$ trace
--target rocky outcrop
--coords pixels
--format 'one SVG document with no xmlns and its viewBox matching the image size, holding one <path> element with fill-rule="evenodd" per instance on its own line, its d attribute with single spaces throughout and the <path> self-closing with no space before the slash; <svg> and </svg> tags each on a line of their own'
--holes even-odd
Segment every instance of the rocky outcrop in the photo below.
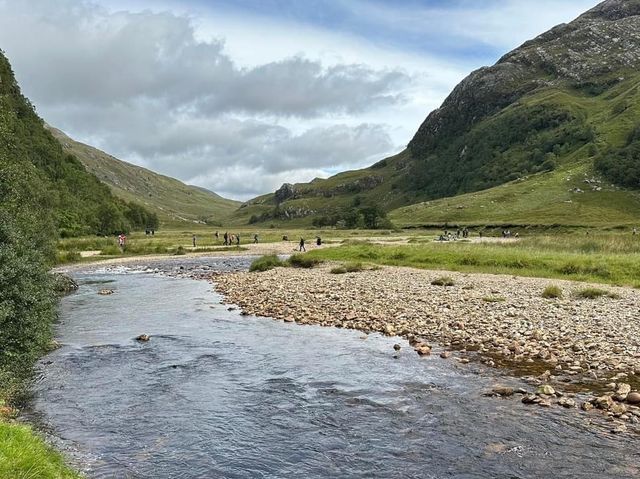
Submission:
<svg viewBox="0 0 640 479">
<path fill-rule="evenodd" d="M 535 89 L 561 82 L 569 82 L 577 86 L 593 84 L 597 87 L 608 86 L 618 79 L 604 78 L 613 72 L 640 68 L 640 0 L 608 0 L 568 24 L 560 25 L 530 41 L 502 57 L 495 66 L 478 69 L 462 81 L 453 91 L 440 108 L 431 113 L 420 127 L 409 146 L 415 158 L 424 158 L 441 142 L 455 132 L 462 133 L 478 121 L 501 110 Z"/>
<path fill-rule="evenodd" d="M 293 184 L 285 183 L 273 194 L 277 203 L 281 203 L 287 200 L 296 198 L 296 190 Z"/>
</svg>

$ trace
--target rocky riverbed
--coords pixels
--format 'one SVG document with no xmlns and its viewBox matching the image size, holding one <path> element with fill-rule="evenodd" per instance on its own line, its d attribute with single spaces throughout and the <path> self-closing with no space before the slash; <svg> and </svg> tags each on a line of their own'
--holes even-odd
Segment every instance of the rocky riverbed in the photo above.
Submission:
<svg viewBox="0 0 640 479">
<path fill-rule="evenodd" d="M 465 363 L 475 359 L 491 366 L 504 366 L 516 375 L 526 377 L 537 389 L 522 392 L 522 402 L 544 406 L 555 404 L 568 408 L 601 409 L 611 417 L 637 424 L 640 413 L 636 405 L 640 400 L 637 390 L 640 385 L 640 291 L 629 289 L 564 281 L 496 275 L 449 273 L 392 267 L 344 274 L 331 274 L 329 265 L 309 270 L 282 267 L 262 273 L 235 272 L 212 277 L 218 291 L 224 294 L 228 303 L 238 304 L 246 314 L 265 316 L 291 322 L 347 328 L 405 338 L 419 355 L 428 357 L 436 347 L 441 357 Z M 595 299 L 579 299 L 579 292 L 589 287 L 597 287 L 611 293 Z M 562 288 L 562 299 L 544 299 L 541 292 L 550 284 Z M 512 396 L 513 391 L 499 389 L 488 393 L 498 396 Z M 574 399 L 576 393 L 590 393 L 592 398 L 581 401 Z M 444 275 L 454 284 L 446 286 L 431 283 L 443 283 Z"/>
</svg>

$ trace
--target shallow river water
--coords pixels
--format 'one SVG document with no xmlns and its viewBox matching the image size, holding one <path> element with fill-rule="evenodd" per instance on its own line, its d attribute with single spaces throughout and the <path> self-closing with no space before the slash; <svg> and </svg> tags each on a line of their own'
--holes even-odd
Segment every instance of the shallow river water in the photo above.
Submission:
<svg viewBox="0 0 640 479">
<path fill-rule="evenodd" d="M 151 478 L 579 478 L 640 477 L 640 457 L 638 437 L 610 435 L 606 428 L 590 425 L 587 414 L 522 405 L 517 399 L 504 400 L 481 397 L 495 382 L 509 382 L 492 371 L 436 357 L 421 360 L 404 341 L 397 360 L 392 346 L 400 340 L 373 335 L 363 340 L 360 332 L 276 322 L 230 312 L 208 282 L 116 270 L 97 270 L 74 273 L 81 290 L 62 301 L 57 337 L 64 346 L 43 359 L 34 389 L 33 416 L 86 471 L 88 477 Z M 246 266 L 240 262 L 201 259 L 199 265 L 208 264 L 213 269 Z M 133 339 L 142 332 L 152 335 L 150 342 L 142 344 Z M 96 293 L 105 287 L 116 291 L 108 297 Z"/>
</svg>

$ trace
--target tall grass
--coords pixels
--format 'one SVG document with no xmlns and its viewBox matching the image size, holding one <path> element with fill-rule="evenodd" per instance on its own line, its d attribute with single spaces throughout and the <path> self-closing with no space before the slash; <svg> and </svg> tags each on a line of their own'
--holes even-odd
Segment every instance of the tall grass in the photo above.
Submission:
<svg viewBox="0 0 640 479">
<path fill-rule="evenodd" d="M 0 420 L 0 478 L 67 479 L 80 479 L 79 475 L 71 471 L 64 463 L 62 456 L 50 448 L 27 426 L 7 423 Z"/>
</svg>

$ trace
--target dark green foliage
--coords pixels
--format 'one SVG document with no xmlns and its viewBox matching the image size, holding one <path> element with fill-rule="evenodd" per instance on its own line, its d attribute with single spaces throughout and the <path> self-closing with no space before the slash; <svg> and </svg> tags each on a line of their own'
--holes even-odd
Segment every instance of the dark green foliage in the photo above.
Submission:
<svg viewBox="0 0 640 479">
<path fill-rule="evenodd" d="M 11 395 L 19 382 L 28 376 L 33 361 L 48 347 L 57 299 L 54 281 L 47 271 L 56 260 L 54 245 L 58 235 L 72 235 L 90 233 L 110 234 L 137 226 L 142 222 L 153 222 L 153 218 L 143 208 L 114 199 L 107 187 L 101 184 L 95 176 L 88 174 L 82 165 L 72 156 L 64 154 L 60 145 L 45 128 L 29 101 L 21 94 L 8 61 L 0 51 L 0 399 Z M 63 260 L 77 257 L 77 253 L 68 251 Z"/>
<path fill-rule="evenodd" d="M 611 148 L 595 160 L 595 166 L 602 174 L 613 182 L 619 185 L 634 188 L 640 188 L 640 124 L 629 133 L 626 144 L 621 148 Z"/>
<path fill-rule="evenodd" d="M 353 203 L 354 207 L 340 209 L 333 213 L 315 217 L 312 221 L 313 226 L 320 227 L 335 226 L 350 229 L 362 228 L 371 229 L 387 229 L 393 226 L 386 216 L 386 212 L 377 206 L 361 206 L 361 197 L 355 197 Z"/>
<path fill-rule="evenodd" d="M 526 106 L 518 105 L 482 122 L 465 132 L 454 132 L 449 136 L 442 133 L 429 151 L 419 150 L 413 153 L 415 159 L 410 187 L 433 198 L 456 195 L 460 193 L 485 189 L 516 179 L 527 174 L 553 170 L 557 165 L 557 156 L 573 151 L 594 139 L 595 134 L 582 117 L 560 107 L 547 104 L 543 106 Z"/>
</svg>

